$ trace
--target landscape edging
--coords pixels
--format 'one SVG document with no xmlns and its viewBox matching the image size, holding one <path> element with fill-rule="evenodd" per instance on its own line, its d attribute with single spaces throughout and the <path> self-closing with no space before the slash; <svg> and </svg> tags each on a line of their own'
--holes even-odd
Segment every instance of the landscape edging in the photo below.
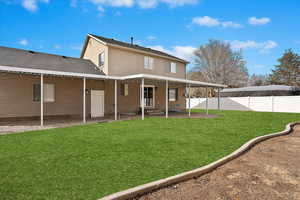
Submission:
<svg viewBox="0 0 300 200">
<path fill-rule="evenodd" d="M 201 176 L 210 172 L 221 166 L 238 157 L 258 143 L 266 140 L 272 138 L 288 134 L 292 132 L 294 126 L 300 124 L 300 122 L 291 123 L 287 124 L 285 130 L 279 132 L 266 135 L 257 137 L 249 141 L 243 145 L 238 149 L 232 153 L 218 160 L 200 168 L 196 169 L 163 179 L 145 184 L 112 194 L 99 199 L 97 200 L 125 200 L 137 197 L 150 192 L 184 181 L 188 180 L 192 178 Z"/>
</svg>

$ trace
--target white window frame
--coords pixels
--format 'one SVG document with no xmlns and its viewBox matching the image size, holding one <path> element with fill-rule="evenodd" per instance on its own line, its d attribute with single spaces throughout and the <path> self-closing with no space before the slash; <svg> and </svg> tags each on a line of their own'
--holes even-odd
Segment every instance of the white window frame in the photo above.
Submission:
<svg viewBox="0 0 300 200">
<path fill-rule="evenodd" d="M 44 84 L 43 92 L 44 96 L 43 98 L 45 103 L 54 103 L 55 101 L 55 84 Z M 35 91 L 34 90 L 33 92 L 33 101 L 35 102 L 39 102 L 41 101 L 41 97 L 39 97 L 39 100 L 35 100 L 34 95 L 35 95 Z M 40 84 L 34 84 L 34 85 L 38 85 L 38 88 L 40 88 Z M 33 91 L 34 89 L 34 87 L 33 85 Z M 42 93 L 38 94 L 41 95 L 41 94 Z"/>
<path fill-rule="evenodd" d="M 105 62 L 105 52 L 104 51 L 102 52 L 98 55 L 98 60 L 99 58 L 98 63 L 99 67 L 100 67 L 104 66 Z"/>
<path fill-rule="evenodd" d="M 124 96 L 128 96 L 129 94 L 129 85 L 128 84 L 124 84 Z"/>
<path fill-rule="evenodd" d="M 156 98 L 155 93 L 155 85 L 144 85 L 144 89 L 145 88 L 149 87 L 147 88 L 153 88 L 153 105 L 152 106 L 148 106 L 144 105 L 145 108 L 155 108 L 155 104 L 156 106 L 155 101 Z M 142 104 L 142 92 L 145 92 L 143 91 L 142 90 L 142 85 L 140 85 L 140 108 Z"/>
<path fill-rule="evenodd" d="M 170 72 L 173 73 L 177 73 L 177 64 L 175 62 L 171 62 L 170 65 Z"/>
<path fill-rule="evenodd" d="M 151 69 L 152 71 L 154 64 L 154 58 L 153 57 L 145 56 L 144 57 L 144 68 L 147 69 Z"/>
<path fill-rule="evenodd" d="M 177 101 L 177 97 L 178 93 L 177 95 L 178 89 L 179 88 L 169 88 L 168 93 L 169 100 L 170 102 L 174 102 Z M 175 92 L 175 93 L 174 96 L 175 94 L 174 98 L 171 97 L 170 92 L 172 90 L 176 91 Z"/>
</svg>

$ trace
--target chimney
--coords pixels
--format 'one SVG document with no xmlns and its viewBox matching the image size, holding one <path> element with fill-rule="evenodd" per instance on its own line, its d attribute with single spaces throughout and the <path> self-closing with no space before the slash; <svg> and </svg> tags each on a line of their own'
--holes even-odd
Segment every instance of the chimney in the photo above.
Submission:
<svg viewBox="0 0 300 200">
<path fill-rule="evenodd" d="M 133 45 L 133 42 L 134 38 L 132 36 L 131 38 L 131 45 Z"/>
</svg>

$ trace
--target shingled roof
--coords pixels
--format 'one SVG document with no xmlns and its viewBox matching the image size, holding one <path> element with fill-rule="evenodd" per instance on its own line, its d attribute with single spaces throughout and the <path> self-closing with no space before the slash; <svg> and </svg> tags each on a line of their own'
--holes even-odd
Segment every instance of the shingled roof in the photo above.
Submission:
<svg viewBox="0 0 300 200">
<path fill-rule="evenodd" d="M 100 75 L 104 75 L 104 73 L 99 70 L 96 65 L 95 65 L 89 60 L 78 58 L 68 57 L 59 55 L 49 54 L 32 51 L 12 48 L 0 46 L 0 66 L 4 66 L 24 68 L 36 69 L 57 71 L 66 72 L 80 73 Z"/>
<path fill-rule="evenodd" d="M 134 44 L 124 42 L 113 39 L 95 35 L 93 34 L 89 34 L 89 35 L 102 41 L 106 43 L 111 45 L 115 45 L 119 46 L 133 49 L 146 52 L 147 53 L 155 54 L 159 56 L 161 56 L 168 57 L 168 58 L 177 60 L 184 63 L 189 63 L 189 62 L 185 60 L 174 56 L 161 51 L 160 51 L 145 47 Z M 84 48 L 85 50 L 85 47 Z"/>
</svg>

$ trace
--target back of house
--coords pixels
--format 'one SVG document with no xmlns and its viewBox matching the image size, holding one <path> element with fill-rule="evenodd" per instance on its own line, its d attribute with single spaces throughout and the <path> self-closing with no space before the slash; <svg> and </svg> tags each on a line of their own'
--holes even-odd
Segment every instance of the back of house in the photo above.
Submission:
<svg viewBox="0 0 300 200">
<path fill-rule="evenodd" d="M 109 116 L 116 112 L 116 107 L 119 114 L 137 113 L 141 111 L 142 99 L 144 99 L 144 108 L 148 110 L 165 111 L 166 104 L 168 109 L 176 111 L 185 110 L 186 69 L 187 61 L 160 51 L 125 42 L 89 34 L 86 38 L 80 58 L 75 58 L 4 47 L 0 47 L 0 119 L 4 120 L 9 119 L 40 118 L 42 113 L 44 118 L 63 117 L 82 117 L 93 118 Z M 167 87 L 166 80 L 170 80 Z M 142 79 L 144 88 L 142 91 Z"/>
</svg>

